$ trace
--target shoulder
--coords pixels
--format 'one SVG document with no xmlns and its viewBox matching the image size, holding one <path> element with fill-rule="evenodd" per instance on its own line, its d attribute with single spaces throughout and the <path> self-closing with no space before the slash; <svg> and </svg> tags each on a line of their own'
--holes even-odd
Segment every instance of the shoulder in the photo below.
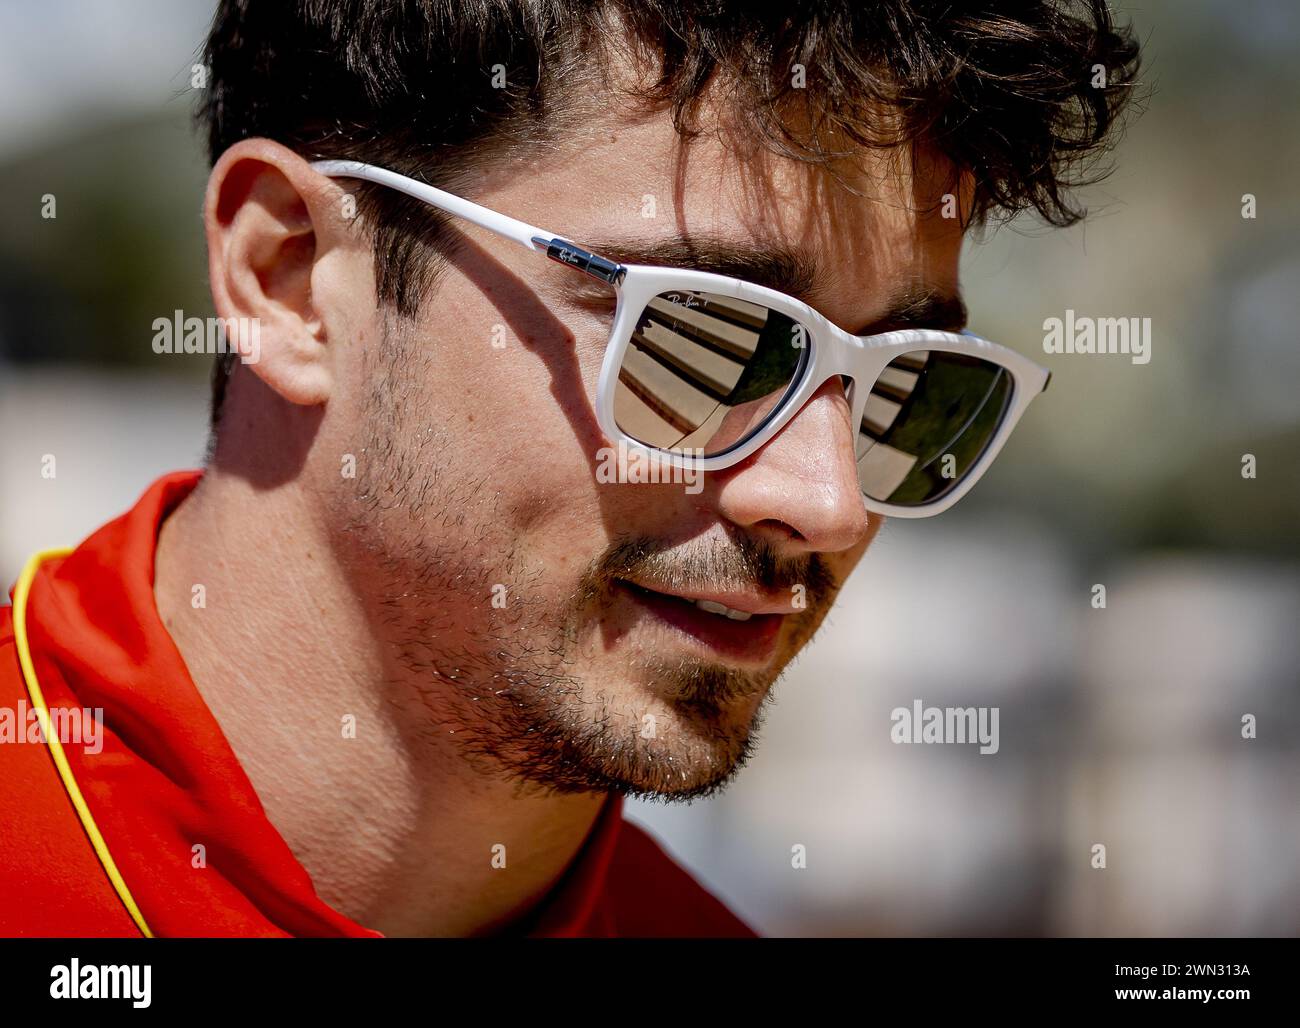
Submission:
<svg viewBox="0 0 1300 1028">
<path fill-rule="evenodd" d="M 82 828 L 48 750 L 38 733 L 20 668 L 12 624 L 12 607 L 0 605 L 0 783 L 0 897 L 0 937 L 29 936 L 92 936 L 133 934 L 133 926 L 113 893 Z"/>
<path fill-rule="evenodd" d="M 607 891 L 613 910 L 617 935 L 636 937 L 678 937 L 755 938 L 758 934 L 675 861 L 655 838 L 643 828 L 625 819 L 621 827 L 618 845 L 608 874 Z"/>
</svg>

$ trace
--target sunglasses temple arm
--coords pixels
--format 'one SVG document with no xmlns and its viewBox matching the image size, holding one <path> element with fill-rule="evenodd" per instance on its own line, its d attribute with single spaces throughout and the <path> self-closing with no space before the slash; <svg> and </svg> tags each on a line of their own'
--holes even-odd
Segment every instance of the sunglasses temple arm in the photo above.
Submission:
<svg viewBox="0 0 1300 1028">
<path fill-rule="evenodd" d="M 547 257 L 557 262 L 573 268 L 607 283 L 617 285 L 621 283 L 626 274 L 626 268 L 617 263 L 585 250 L 566 240 L 556 237 L 548 239 L 536 235 L 532 241 L 545 251 Z"/>
<path fill-rule="evenodd" d="M 519 244 L 532 251 L 544 253 L 548 258 L 609 283 L 619 283 L 626 272 L 622 266 L 598 256 L 546 231 L 445 191 L 391 171 L 360 162 L 340 160 L 323 160 L 311 163 L 311 167 L 319 173 L 334 178 L 355 178 L 385 186 L 424 202 Z"/>
</svg>

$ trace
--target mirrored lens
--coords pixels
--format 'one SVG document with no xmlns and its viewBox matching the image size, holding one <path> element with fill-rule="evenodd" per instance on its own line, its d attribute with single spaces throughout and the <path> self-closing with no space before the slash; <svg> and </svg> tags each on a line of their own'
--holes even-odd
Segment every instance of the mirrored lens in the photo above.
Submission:
<svg viewBox="0 0 1300 1028">
<path fill-rule="evenodd" d="M 1011 374 L 1000 366 L 978 358 L 938 351 L 915 351 L 892 360 L 870 391 L 860 426 L 857 449 L 858 478 L 863 492 L 872 499 L 902 506 L 917 506 L 937 500 L 962 481 L 992 441 L 1008 409 L 1012 388 Z"/>
<path fill-rule="evenodd" d="M 673 291 L 656 295 L 643 310 L 620 367 L 615 396 L 615 419 L 621 431 L 648 446 L 714 456 L 745 441 L 765 423 L 797 383 L 807 363 L 810 343 L 808 329 L 777 311 L 739 299 L 700 291 Z"/>
</svg>

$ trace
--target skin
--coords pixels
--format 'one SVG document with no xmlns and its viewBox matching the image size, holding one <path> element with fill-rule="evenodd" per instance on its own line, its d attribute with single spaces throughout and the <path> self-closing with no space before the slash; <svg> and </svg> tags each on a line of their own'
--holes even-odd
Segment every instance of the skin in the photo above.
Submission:
<svg viewBox="0 0 1300 1028">
<path fill-rule="evenodd" d="M 212 461 L 198 489 L 165 521 L 158 546 L 156 596 L 163 620 L 275 824 L 330 905 L 358 921 L 391 935 L 466 935 L 493 931 L 527 916 L 576 855 L 609 790 L 681 800 L 721 788 L 746 760 L 777 675 L 808 640 L 881 525 L 864 507 L 856 480 L 848 405 L 839 381 L 828 381 L 775 439 L 743 463 L 707 476 L 698 495 L 672 484 L 599 484 L 594 467 L 603 439 L 592 408 L 612 294 L 580 275 L 461 221 L 464 239 L 417 318 L 402 323 L 376 306 L 373 258 L 363 227 L 343 215 L 346 184 L 325 179 L 280 144 L 252 138 L 229 148 L 212 171 L 204 210 L 214 302 L 221 317 L 260 318 L 261 360 L 235 369 Z M 684 145 L 667 116 L 612 104 L 540 161 L 498 162 L 468 193 L 480 203 L 576 240 L 704 238 L 805 247 L 818 270 L 808 302 L 851 332 L 873 323 L 906 287 L 956 296 L 961 226 L 936 212 L 947 169 L 872 152 L 835 171 L 857 194 L 824 171 L 743 148 L 712 132 Z M 772 653 L 727 655 L 666 623 L 610 579 L 617 572 L 682 596 L 727 590 L 732 606 L 787 610 Z M 193 583 L 206 585 L 207 607 L 190 606 Z M 507 871 L 491 866 L 494 845 L 506 846 Z M 793 607 L 793 585 L 806 586 L 807 607 Z M 656 218 L 643 218 L 645 195 L 655 196 Z"/>
</svg>

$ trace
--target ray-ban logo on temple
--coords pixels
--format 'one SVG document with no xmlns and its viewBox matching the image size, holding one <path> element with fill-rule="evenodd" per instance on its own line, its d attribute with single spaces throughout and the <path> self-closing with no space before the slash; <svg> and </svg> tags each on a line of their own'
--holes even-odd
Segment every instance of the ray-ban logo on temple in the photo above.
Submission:
<svg viewBox="0 0 1300 1028">
<path fill-rule="evenodd" d="M 1066 309 L 1064 318 L 1050 317 L 1043 322 L 1043 350 L 1047 354 L 1130 355 L 1133 365 L 1145 365 L 1151 360 L 1151 317 L 1093 317 L 1077 315 L 1072 309 Z"/>
<path fill-rule="evenodd" d="M 235 354 L 247 365 L 260 361 L 260 319 L 237 317 L 232 318 L 185 316 L 182 310 L 176 309 L 170 318 L 163 316 L 153 319 L 152 352 L 161 355 L 212 355 Z"/>
</svg>

